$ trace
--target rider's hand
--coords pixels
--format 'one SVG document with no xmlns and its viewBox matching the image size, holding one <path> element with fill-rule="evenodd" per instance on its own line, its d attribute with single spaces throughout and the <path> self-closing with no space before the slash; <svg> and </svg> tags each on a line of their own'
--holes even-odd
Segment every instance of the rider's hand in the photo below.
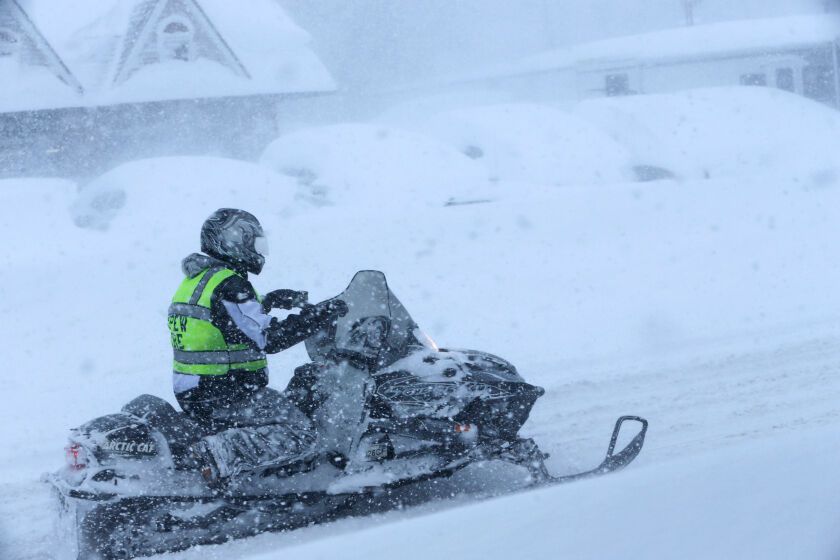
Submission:
<svg viewBox="0 0 840 560">
<path fill-rule="evenodd" d="M 337 299 L 332 299 L 317 304 L 305 310 L 305 313 L 320 316 L 327 317 L 338 316 L 342 317 L 346 315 L 348 311 L 348 306 L 343 300 Z"/>
<path fill-rule="evenodd" d="M 278 289 L 265 294 L 262 300 L 262 306 L 265 312 L 267 312 L 272 309 L 289 309 L 297 307 L 301 307 L 306 304 L 309 294 L 305 291 L 298 291 L 286 289 Z"/>
<path fill-rule="evenodd" d="M 349 309 L 345 301 L 339 299 L 335 299 L 328 302 L 327 303 L 329 307 L 329 313 L 337 315 L 340 317 L 344 317 L 348 313 Z"/>
</svg>

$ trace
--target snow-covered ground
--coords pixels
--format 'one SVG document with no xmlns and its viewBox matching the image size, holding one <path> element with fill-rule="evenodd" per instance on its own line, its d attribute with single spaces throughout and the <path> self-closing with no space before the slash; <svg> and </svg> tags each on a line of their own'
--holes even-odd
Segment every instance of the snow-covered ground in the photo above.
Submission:
<svg viewBox="0 0 840 560">
<path fill-rule="evenodd" d="M 651 132 L 652 137 L 681 139 L 685 121 L 706 122 L 708 132 L 690 138 L 741 151 L 711 177 L 641 183 L 596 180 L 579 170 L 579 183 L 561 187 L 541 178 L 552 172 L 543 157 L 517 175 L 514 149 L 565 138 L 542 129 L 529 138 L 528 127 L 499 126 L 495 119 L 526 118 L 507 107 L 464 112 L 474 124 L 469 142 L 481 142 L 506 162 L 505 173 L 488 183 L 488 162 L 463 154 L 462 139 L 373 123 L 300 131 L 270 146 L 260 165 L 212 158 L 178 158 L 133 162 L 102 176 L 77 196 L 67 181 L 0 181 L 1 223 L 7 238 L 0 248 L 0 303 L 9 364 L 1 375 L 6 398 L 0 412 L 0 438 L 7 459 L 0 461 L 0 558 L 51 559 L 62 546 L 51 537 L 52 502 L 38 475 L 61 466 L 67 428 L 113 410 L 142 391 L 171 398 L 166 307 L 180 276 L 178 259 L 197 248 L 199 226 L 212 208 L 228 205 L 246 206 L 265 222 L 272 248 L 267 267 L 254 283 L 262 292 L 277 287 L 307 289 L 316 301 L 340 292 L 358 268 L 383 269 L 392 288 L 422 327 L 443 346 L 481 348 L 510 359 L 527 379 L 548 389 L 525 429 L 552 455 L 548 465 L 559 474 L 589 467 L 600 459 L 614 417 L 633 412 L 651 420 L 647 446 L 633 467 L 612 477 L 474 503 L 467 498 L 173 554 L 164 558 L 371 558 L 456 556 L 467 558 L 831 558 L 840 555 L 837 514 L 840 413 L 840 242 L 840 157 L 816 143 L 810 152 L 797 148 L 802 138 L 744 139 L 740 145 L 719 137 L 745 106 L 768 105 L 779 123 L 801 122 L 804 114 L 821 130 L 836 130 L 840 115 L 816 104 L 757 91 L 698 93 L 698 104 L 679 96 L 664 96 L 646 108 L 644 98 L 611 108 L 641 123 L 663 105 L 679 106 L 685 119 Z M 283 387 L 292 367 L 306 359 L 301 347 L 270 358 L 273 386 Z M 603 141 L 634 152 L 623 136 L 605 128 Z M 706 144 L 683 156 L 697 164 L 716 147 Z M 601 110 L 581 109 L 561 122 L 579 122 Z M 489 202 L 445 206 L 466 196 Z M 464 486 L 480 469 L 460 474 Z M 428 125 L 446 131 L 439 116 Z"/>
</svg>

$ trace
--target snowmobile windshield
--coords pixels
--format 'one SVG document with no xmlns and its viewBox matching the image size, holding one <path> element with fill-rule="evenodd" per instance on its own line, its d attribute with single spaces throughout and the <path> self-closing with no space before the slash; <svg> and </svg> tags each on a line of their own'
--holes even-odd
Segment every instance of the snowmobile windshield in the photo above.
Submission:
<svg viewBox="0 0 840 560">
<path fill-rule="evenodd" d="M 377 368 L 386 366 L 405 356 L 418 347 L 434 347 L 434 342 L 421 331 L 400 302 L 389 288 L 384 273 L 377 271 L 359 271 L 346 289 L 335 298 L 346 301 L 349 310 L 346 316 L 338 318 L 334 328 L 320 332 L 306 341 L 306 347 L 312 361 L 324 361 L 332 352 L 376 364 Z"/>
</svg>

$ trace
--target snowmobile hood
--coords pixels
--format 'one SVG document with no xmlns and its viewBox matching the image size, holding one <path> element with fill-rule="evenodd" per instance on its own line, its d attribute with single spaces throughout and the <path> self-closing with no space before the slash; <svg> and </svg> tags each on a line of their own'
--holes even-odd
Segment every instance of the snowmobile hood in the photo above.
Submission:
<svg viewBox="0 0 840 560">
<path fill-rule="evenodd" d="M 192 253 L 182 260 L 182 271 L 187 277 L 192 278 L 208 268 L 212 266 L 220 266 L 235 269 L 231 265 L 220 260 L 200 253 Z"/>
</svg>

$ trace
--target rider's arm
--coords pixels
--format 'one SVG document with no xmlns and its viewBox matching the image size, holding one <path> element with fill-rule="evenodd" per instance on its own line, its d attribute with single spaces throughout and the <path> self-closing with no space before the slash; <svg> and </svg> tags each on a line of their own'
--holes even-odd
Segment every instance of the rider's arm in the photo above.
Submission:
<svg viewBox="0 0 840 560">
<path fill-rule="evenodd" d="M 267 343 L 267 332 L 274 318 L 263 312 L 261 304 L 255 299 L 248 299 L 244 301 L 230 301 L 222 299 L 222 303 L 230 318 L 237 329 L 255 343 L 259 349 L 264 350 Z"/>
<path fill-rule="evenodd" d="M 225 312 L 218 318 L 226 339 L 236 342 L 252 342 L 259 348 L 268 353 L 280 352 L 304 340 L 319 330 L 327 318 L 324 313 L 305 312 L 299 315 L 292 314 L 283 320 L 271 316 L 264 311 L 251 284 L 240 277 L 232 277 L 219 287 L 220 305 Z"/>
<path fill-rule="evenodd" d="M 274 317 L 266 332 L 267 336 L 267 342 L 265 348 L 266 353 L 274 353 L 279 352 L 297 344 L 308 338 L 318 331 L 323 324 L 323 320 L 317 317 L 292 314 L 281 321 Z"/>
</svg>

